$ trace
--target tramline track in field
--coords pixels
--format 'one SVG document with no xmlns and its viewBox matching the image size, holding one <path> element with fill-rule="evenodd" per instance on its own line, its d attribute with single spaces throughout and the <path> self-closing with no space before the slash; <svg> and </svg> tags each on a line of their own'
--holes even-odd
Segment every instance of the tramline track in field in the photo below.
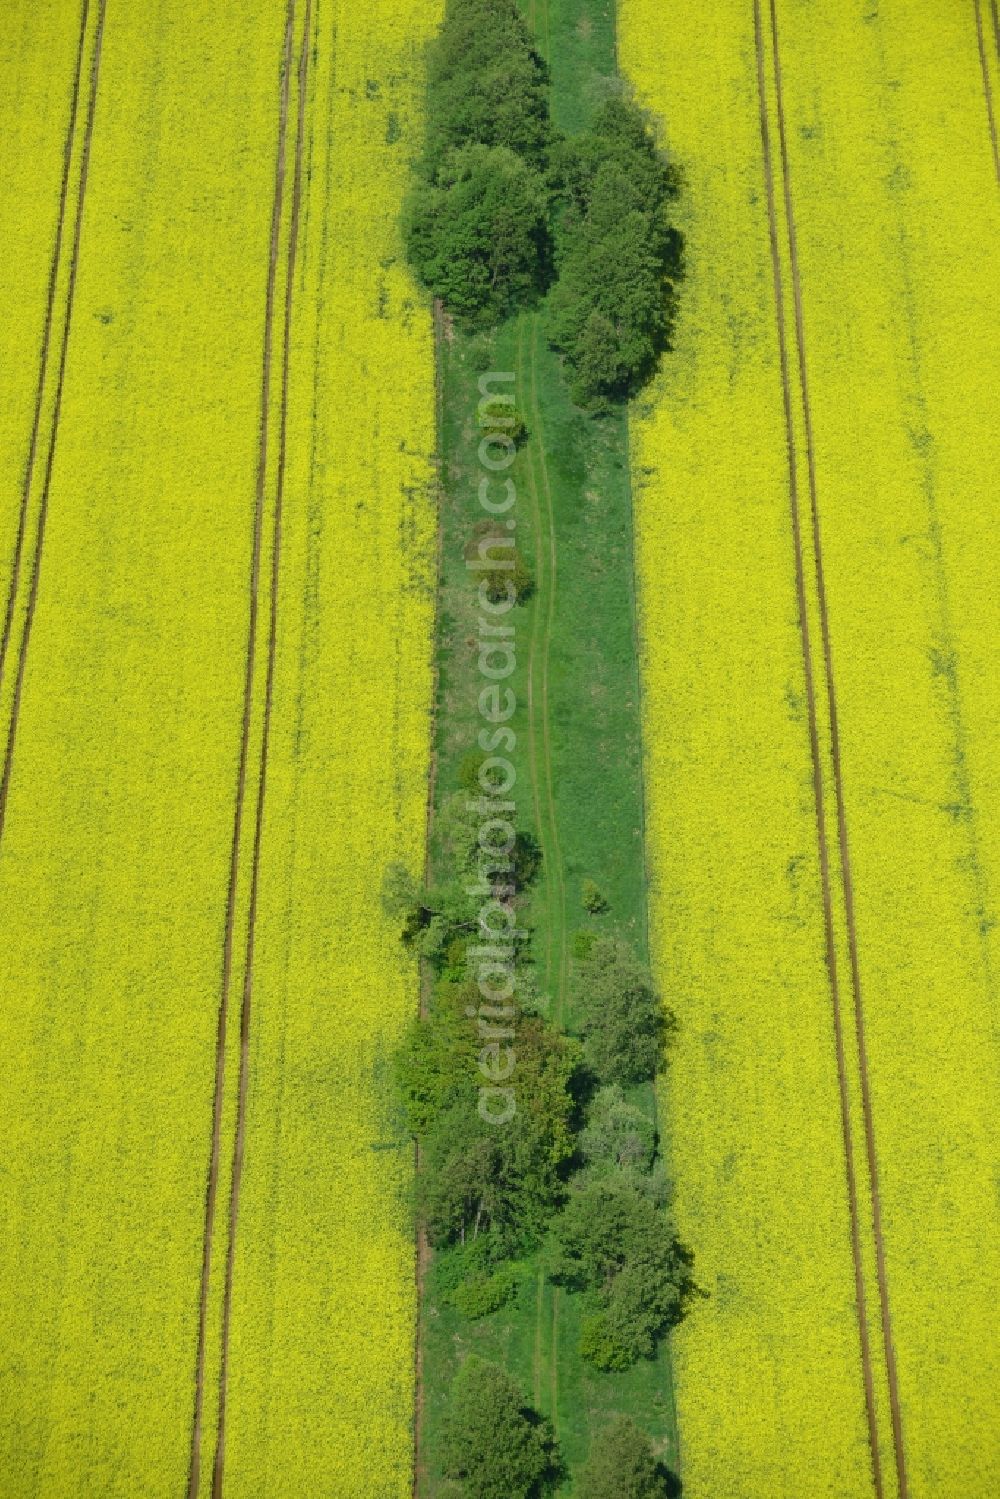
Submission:
<svg viewBox="0 0 1000 1499">
<path fill-rule="evenodd" d="M 57 445 L 68 352 L 73 316 L 83 221 L 99 85 L 107 0 L 98 0 L 75 210 L 75 217 L 51 423 L 44 468 L 23 626 L 18 653 L 0 784 L 0 847 L 3 839 L 25 673 L 38 594 L 49 501 Z M 31 437 L 24 480 L 13 564 L 0 649 L 0 684 L 4 675 L 16 608 L 17 586 L 21 572 L 32 481 L 36 462 L 55 313 L 55 302 L 66 217 L 90 12 L 90 0 L 84 0 L 71 109 L 65 145 L 59 214 L 52 259 Z"/>
<path fill-rule="evenodd" d="M 37 454 L 54 321 L 57 286 L 68 207 L 72 163 L 74 152 L 89 25 L 90 0 L 83 0 L 69 116 L 64 144 L 59 206 L 49 274 L 31 430 L 23 480 L 19 513 L 4 620 L 0 640 L 0 688 L 3 681 L 12 630 L 26 534 L 29 505 Z"/>
<path fill-rule="evenodd" d="M 996 177 L 1000 186 L 1000 145 L 988 54 L 982 10 L 982 0 L 972 0 L 983 94 Z M 990 0 L 993 39 L 998 63 L 1000 63 L 1000 11 L 996 0 Z"/>
<path fill-rule="evenodd" d="M 213 1479 L 213 1499 L 221 1499 L 224 1484 L 226 1423 L 233 1280 L 238 1220 L 244 1158 L 255 935 L 277 647 L 282 520 L 287 452 L 287 424 L 289 397 L 291 331 L 297 246 L 301 213 L 306 107 L 311 39 L 312 0 L 306 0 L 298 64 L 298 97 L 291 216 L 285 290 L 282 344 L 278 457 L 271 564 L 270 603 L 263 729 L 252 856 L 250 902 L 247 931 L 241 1013 L 237 1114 L 231 1181 L 224 1299 L 218 1421 Z"/>
<path fill-rule="evenodd" d="M 870 1185 L 881 1325 L 888 1382 L 896 1469 L 900 1499 L 907 1499 L 908 1487 L 885 1256 L 878 1168 L 866 1040 L 864 1008 L 854 902 L 853 881 L 842 766 L 837 699 L 821 537 L 821 527 L 810 402 L 801 282 L 784 112 L 777 7 L 777 0 L 769 0 L 772 47 L 784 204 L 792 280 L 798 370 L 805 430 L 808 484 L 825 687 L 827 696 L 836 811 L 838 848 L 843 888 L 866 1152 Z"/>
<path fill-rule="evenodd" d="M 249 611 L 240 749 L 227 895 L 221 986 L 217 1029 L 212 1136 L 207 1183 L 195 1379 L 195 1393 L 187 1492 L 190 1499 L 197 1499 L 201 1482 L 201 1455 L 213 1241 L 215 1236 L 226 1075 L 226 1061 L 239 879 L 249 776 L 258 642 L 271 416 L 274 339 L 285 188 L 288 122 L 294 49 L 296 0 L 288 0 L 284 37 L 265 310 L 260 400 L 260 428 L 249 596 Z M 275 652 L 281 531 L 280 520 L 285 457 L 288 368 L 288 341 L 301 178 L 302 126 L 300 102 L 283 332 L 278 472 L 274 506 L 266 684 L 259 774 L 255 794 L 250 910 L 248 918 L 242 1003 L 237 1117 L 229 1211 L 219 1394 L 219 1421 L 213 1473 L 213 1493 L 222 1493 L 227 1362 L 233 1264 L 233 1247 L 243 1150 L 254 932 Z M 308 16 L 298 74 L 302 78 L 308 58 Z"/>
<path fill-rule="evenodd" d="M 806 691 L 824 915 L 827 966 L 829 970 L 855 1276 L 857 1315 L 874 1485 L 877 1496 L 885 1492 L 878 1428 L 861 1243 L 861 1199 L 854 1164 L 854 1145 L 850 1111 L 850 1088 L 834 924 L 834 891 L 817 698 L 809 624 L 803 520 L 792 388 L 792 364 L 785 316 L 774 155 L 768 113 L 763 0 L 754 0 L 754 25 L 760 122 L 789 470 L 789 486 L 799 620 Z M 803 413 L 809 498 L 808 522 L 812 537 L 823 665 L 822 689 L 826 695 L 833 769 L 837 848 L 843 885 L 867 1164 L 870 1184 L 881 1324 L 892 1422 L 895 1463 L 900 1499 L 907 1499 L 906 1471 L 884 1255 L 876 1152 L 865 1041 L 863 1008 L 840 751 L 837 707 L 822 554 L 799 268 L 782 93 L 780 51 L 775 0 L 769 0 L 770 49 L 774 72 L 783 207 L 791 271 L 797 370 Z"/>
</svg>

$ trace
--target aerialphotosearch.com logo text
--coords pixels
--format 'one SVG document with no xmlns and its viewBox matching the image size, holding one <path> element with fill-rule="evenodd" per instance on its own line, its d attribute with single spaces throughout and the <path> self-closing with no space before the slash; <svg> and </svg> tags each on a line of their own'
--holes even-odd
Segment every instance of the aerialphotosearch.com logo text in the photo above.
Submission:
<svg viewBox="0 0 1000 1499">
<path fill-rule="evenodd" d="M 479 1005 L 466 1011 L 476 1022 L 482 1045 L 477 1062 L 485 1083 L 479 1086 L 478 1112 L 485 1121 L 500 1126 L 510 1123 L 516 1112 L 516 1095 L 512 1080 L 516 1069 L 515 1030 L 518 943 L 528 935 L 517 927 L 515 860 L 516 835 L 515 768 L 512 759 L 517 740 L 511 724 L 518 702 L 509 681 L 516 667 L 516 630 L 512 612 L 518 600 L 515 582 L 516 485 L 508 472 L 516 457 L 513 372 L 489 372 L 479 377 L 478 419 L 482 434 L 477 453 L 483 471 L 478 484 L 478 502 L 489 521 L 465 565 L 478 578 L 478 671 L 483 683 L 477 699 L 481 726 L 476 743 L 485 756 L 477 771 L 481 795 L 470 802 L 470 810 L 478 815 L 477 878 L 467 893 L 482 899 L 478 915 L 479 940 L 467 949 L 468 968 L 478 987 Z"/>
</svg>

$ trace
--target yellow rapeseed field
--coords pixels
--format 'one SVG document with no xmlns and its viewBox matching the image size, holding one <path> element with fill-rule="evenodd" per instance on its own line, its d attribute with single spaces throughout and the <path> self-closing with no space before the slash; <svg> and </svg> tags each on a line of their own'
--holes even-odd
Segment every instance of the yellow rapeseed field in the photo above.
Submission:
<svg viewBox="0 0 1000 1499">
<path fill-rule="evenodd" d="M 740 3 L 699 10 L 629 0 L 623 9 L 622 62 L 644 101 L 666 122 L 666 140 L 687 174 L 681 215 L 688 267 L 676 344 L 652 410 L 638 414 L 633 427 L 654 939 L 659 975 L 682 1023 L 666 1100 L 680 1229 L 695 1251 L 699 1281 L 709 1293 L 674 1339 L 683 1477 L 692 1496 L 865 1495 L 871 1484 L 837 1073 L 824 942 L 813 791 L 788 498 L 788 479 L 751 28 Z"/>
<path fill-rule="evenodd" d="M 391 1046 L 416 1003 L 416 972 L 400 972 L 398 942 L 378 909 L 382 870 L 393 859 L 420 866 L 426 796 L 434 558 L 432 330 L 401 261 L 396 218 L 421 102 L 420 45 L 436 15 L 415 0 L 377 0 L 371 8 L 242 0 L 237 12 L 167 0 L 124 9 L 90 0 L 84 86 L 99 20 L 106 20 L 58 440 L 0 858 L 0 1032 L 8 1141 L 0 1197 L 5 1226 L 0 1309 L 4 1494 L 178 1496 L 188 1484 L 222 957 L 244 690 L 257 470 L 266 431 L 257 627 L 236 899 L 215 1224 L 207 1304 L 200 1493 L 211 1492 L 218 1410 L 231 1177 L 240 1075 L 240 1016 L 264 727 L 277 473 L 283 457 L 284 489 L 267 788 L 261 836 L 242 1182 L 229 1318 L 225 1493 L 408 1494 L 412 1447 L 414 1285 L 409 1146 L 388 1104 Z M 52 180 L 26 251 L 44 263 L 3 294 L 35 338 L 53 232 L 79 13 L 55 46 L 55 7 L 23 8 L 11 44 L 29 69 Z M 4 483 L 17 474 L 33 375 L 28 370 L 4 400 Z M 281 98 L 287 93 L 279 253 L 266 315 Z M 281 441 L 285 311 L 296 178 L 302 193 L 291 288 L 287 426 Z M 6 164 L 3 222 L 16 222 L 23 180 Z M 8 546 L 20 496 L 5 489 L 2 541 Z M 261 370 L 270 330 L 268 421 L 261 423 Z"/>
<path fill-rule="evenodd" d="M 842 7 L 779 6 L 791 173 L 797 211 L 809 380 L 831 620 L 889 1286 L 909 1487 L 913 1499 L 989 1499 L 1000 1454 L 1000 1341 L 995 1314 L 1000 1261 L 995 1174 L 1000 1154 L 996 1044 L 1000 735 L 1000 517 L 997 512 L 996 355 L 1000 310 L 995 258 L 1000 236 L 1000 202 L 988 130 L 973 6 L 928 8 L 910 0 L 861 17 Z"/>
<path fill-rule="evenodd" d="M 400 965 L 398 933 L 379 910 L 380 879 L 390 861 L 420 868 L 426 806 L 435 558 L 433 352 L 431 320 L 402 259 L 397 213 L 423 105 L 420 43 L 436 23 L 436 9 L 416 0 L 374 0 L 365 13 L 343 0 L 333 13 L 320 4 L 307 103 L 309 166 L 295 292 L 279 643 L 259 916 L 246 1161 L 235 1270 L 225 1492 L 234 1496 L 325 1494 L 350 1499 L 411 1493 L 415 1297 L 410 1144 L 389 1103 L 392 1051 L 416 1003 L 416 971 Z"/>
<path fill-rule="evenodd" d="M 5 1138 L 0 1210 L 5 1226 L 0 1267 L 0 1466 L 7 1495 L 173 1496 L 183 1492 L 187 1467 L 224 893 L 238 742 L 261 348 L 262 268 L 266 263 L 279 19 L 266 1 L 241 5 L 239 28 L 215 5 L 108 6 L 69 350 L 40 581 L 0 854 L 0 1022 Z M 20 66 L 44 79 L 61 130 L 67 113 L 51 72 L 58 63 L 69 90 L 73 48 L 50 46 L 45 7 L 14 6 L 24 38 Z M 54 226 L 43 213 L 31 254 L 48 265 Z M 46 154 L 51 198 L 59 196 L 59 160 Z M 24 434 L 29 417 L 22 398 L 6 418 Z M 18 307 L 17 288 L 5 285 L 4 319 Z M 91 42 L 100 10 L 90 5 Z M 4 201 L 5 224 L 19 208 Z"/>
<path fill-rule="evenodd" d="M 789 510 L 793 474 L 803 517 L 804 574 L 851 1125 L 861 1271 L 883 1492 L 898 1493 L 897 1468 L 914 1498 L 988 1496 L 1000 1443 L 995 1402 L 998 1350 L 990 1287 L 997 1285 L 995 1057 L 997 820 L 997 521 L 988 490 L 998 462 L 990 396 L 998 307 L 988 256 L 1000 226 L 973 6 L 931 16 L 917 2 L 853 8 L 776 4 L 784 113 L 779 120 L 770 4 L 758 8 L 790 397 L 791 452 L 782 404 L 752 3 L 670 9 L 624 0 L 622 61 L 684 168 L 688 272 L 677 344 L 651 409 L 634 422 L 655 935 L 660 977 L 683 1022 L 668 1095 L 679 1215 L 710 1296 L 675 1338 L 684 1489 L 695 1497 L 872 1493 L 831 1023 L 831 983 L 822 966 L 823 935 Z M 849 853 L 888 1311 L 901 1440 L 893 1432 L 864 1125 L 842 858 Z M 813 448 L 842 780 L 845 842 L 838 835 L 830 708 L 810 506 L 809 443 Z"/>
</svg>

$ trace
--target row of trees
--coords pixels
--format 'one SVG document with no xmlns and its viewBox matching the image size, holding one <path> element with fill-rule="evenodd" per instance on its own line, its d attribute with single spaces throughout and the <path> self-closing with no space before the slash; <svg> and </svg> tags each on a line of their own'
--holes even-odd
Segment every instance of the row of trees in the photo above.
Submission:
<svg viewBox="0 0 1000 1499">
<path fill-rule="evenodd" d="M 476 922 L 482 891 L 473 896 L 477 820 L 466 789 L 448 799 L 438 817 L 439 863 L 449 878 L 426 890 L 397 867 L 387 873 L 383 900 L 409 946 L 429 962 L 434 978 L 428 1015 L 413 1020 L 398 1058 L 397 1075 L 410 1128 L 422 1144 L 416 1203 L 421 1225 L 436 1250 L 435 1282 L 438 1292 L 470 1320 L 491 1314 L 521 1293 L 523 1257 L 540 1249 L 551 1280 L 586 1299 L 579 1354 L 599 1370 L 621 1370 L 653 1354 L 665 1330 L 681 1318 L 694 1288 L 690 1256 L 678 1240 L 669 1218 L 669 1186 L 659 1154 L 655 1120 L 630 1095 L 659 1068 L 673 1024 L 649 975 L 627 942 L 617 937 L 578 933 L 573 984 L 575 1033 L 568 1036 L 548 1023 L 527 960 L 519 964 L 516 1007 L 517 1111 L 501 1128 L 483 1119 L 477 1109 L 477 987 L 468 974 L 468 948 L 481 940 Z M 529 1499 L 549 1492 L 566 1476 L 550 1425 L 532 1410 L 504 1370 L 470 1357 L 461 1367 L 451 1393 L 440 1460 L 457 1497 Z M 649 1440 L 633 1423 L 620 1421 L 597 1433 L 587 1465 L 574 1481 L 583 1499 L 660 1499 L 675 1491 Z M 495 878 L 493 894 L 514 899 L 520 928 L 529 927 L 531 888 L 541 866 L 534 837 L 521 833 L 508 872 Z M 587 908 L 605 911 L 605 902 L 590 899 Z"/>
<path fill-rule="evenodd" d="M 482 328 L 545 299 L 549 340 L 564 356 L 575 400 L 596 410 L 631 396 L 651 376 L 669 342 L 681 265 L 681 236 L 668 224 L 667 207 L 677 191 L 677 174 L 657 148 L 646 118 L 634 104 L 621 98 L 607 101 L 586 133 L 566 139 L 555 130 L 549 114 L 549 75 L 514 0 L 449 0 L 443 25 L 429 52 L 428 130 L 403 217 L 408 256 L 422 281 L 463 324 Z"/>
<path fill-rule="evenodd" d="M 551 1491 L 564 1475 L 564 1467 L 550 1422 L 526 1405 L 518 1388 L 501 1368 L 470 1356 L 454 1381 L 444 1435 L 442 1457 L 445 1474 L 456 1486 L 458 1493 L 481 1499 L 532 1499 Z M 681 1491 L 675 1478 L 656 1457 L 650 1439 L 629 1419 L 621 1416 L 596 1433 L 586 1463 L 575 1479 L 575 1499 L 674 1499 Z"/>
</svg>

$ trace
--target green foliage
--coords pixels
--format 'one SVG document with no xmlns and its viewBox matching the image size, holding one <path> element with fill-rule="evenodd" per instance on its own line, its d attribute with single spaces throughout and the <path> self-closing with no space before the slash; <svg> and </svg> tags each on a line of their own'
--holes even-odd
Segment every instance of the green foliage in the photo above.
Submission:
<svg viewBox="0 0 1000 1499">
<path fill-rule="evenodd" d="M 488 326 L 537 299 L 549 284 L 551 269 L 550 196 L 547 175 L 552 139 L 548 100 L 548 73 L 514 0 L 449 0 L 442 28 L 429 49 L 427 126 L 424 147 L 403 215 L 408 256 L 419 278 L 450 312 L 471 326 Z"/>
<path fill-rule="evenodd" d="M 520 1274 L 514 1265 L 505 1263 L 489 1274 L 481 1273 L 470 1277 L 456 1287 L 449 1297 L 452 1305 L 464 1316 L 470 1320 L 476 1320 L 493 1313 L 509 1303 L 517 1295 L 520 1284 Z"/>
<path fill-rule="evenodd" d="M 430 1018 L 414 1017 L 407 1030 L 395 1062 L 397 1086 L 403 1102 L 409 1130 L 414 1136 L 422 1136 L 431 1128 L 450 1103 L 467 1095 L 469 1079 L 475 1077 L 478 1042 L 474 1025 L 469 1020 L 465 1010 L 479 1002 L 474 984 L 458 981 L 439 981 L 434 991 Z"/>
<path fill-rule="evenodd" d="M 691 1256 L 678 1241 L 669 1220 L 653 1200 L 628 1179 L 611 1176 L 573 1189 L 555 1225 L 552 1276 L 571 1288 L 590 1293 L 596 1310 L 584 1320 L 580 1353 L 598 1368 L 620 1370 L 654 1353 L 658 1339 L 667 1328 L 680 1320 L 694 1288 L 690 1272 Z"/>
<path fill-rule="evenodd" d="M 630 396 L 653 375 L 662 352 L 668 347 L 675 306 L 674 284 L 680 273 L 679 234 L 668 225 L 666 207 L 677 191 L 674 171 L 659 151 L 641 111 L 628 101 L 611 100 L 601 109 L 590 132 L 559 143 L 555 167 L 562 191 L 556 238 L 558 279 L 547 303 L 549 338 L 565 357 L 575 400 L 597 410 Z"/>
<path fill-rule="evenodd" d="M 428 57 L 428 126 L 419 169 L 429 179 L 435 178 L 449 153 L 472 143 L 505 147 L 542 172 L 547 168 L 552 141 L 548 99 L 549 77 L 547 66 L 535 49 L 531 34 L 515 0 L 448 0 L 442 27 L 430 47 Z"/>
<path fill-rule="evenodd" d="M 488 518 L 480 521 L 473 527 L 465 549 L 466 558 L 471 561 L 480 556 L 480 544 L 488 538 L 497 544 L 489 549 L 490 555 L 488 560 L 493 561 L 495 556 L 497 565 L 484 570 L 480 575 L 486 586 L 487 595 L 493 604 L 509 598 L 509 583 L 513 585 L 515 603 L 524 603 L 534 591 L 534 579 L 520 549 L 500 522 Z M 504 434 L 514 440 L 514 429 Z"/>
<path fill-rule="evenodd" d="M 516 448 L 520 448 L 527 440 L 530 434 L 525 420 L 522 414 L 514 408 L 505 404 L 498 410 L 499 403 L 494 402 L 487 405 L 480 419 L 480 426 L 483 434 L 509 437 Z"/>
<path fill-rule="evenodd" d="M 519 1389 L 502 1368 L 470 1356 L 460 1369 L 452 1385 L 448 1412 L 442 1430 L 441 1459 L 445 1477 L 459 1482 L 467 1499 L 537 1499 L 550 1492 L 560 1476 L 561 1467 L 556 1441 L 550 1423 L 528 1407 Z"/>
<path fill-rule="evenodd" d="M 647 1173 L 652 1169 L 657 1142 L 655 1125 L 646 1112 L 626 1101 L 620 1087 L 613 1085 L 598 1091 L 589 1108 L 585 1126 L 579 1135 L 579 1151 L 589 1178 L 605 1176 L 615 1171 Z"/>
<path fill-rule="evenodd" d="M 404 211 L 404 230 L 409 258 L 421 281 L 452 313 L 470 325 L 485 326 L 496 323 L 521 306 L 528 305 L 545 289 L 549 259 L 548 192 L 544 177 L 508 148 L 473 144 L 448 154 L 432 181 L 418 179 L 411 190 Z"/>
<path fill-rule="evenodd" d="M 626 1086 L 653 1078 L 661 1060 L 664 1041 L 673 1021 L 665 1010 L 646 969 L 639 963 L 629 945 L 616 937 L 604 937 L 594 942 L 588 957 L 578 966 L 575 983 L 587 1064 L 601 1083 Z"/>
<path fill-rule="evenodd" d="M 595 1435 L 587 1461 L 577 1478 L 574 1491 L 576 1499 L 673 1499 L 681 1492 L 677 1480 L 656 1457 L 650 1438 L 629 1417 L 619 1416 Z"/>
<path fill-rule="evenodd" d="M 574 933 L 573 942 L 573 957 L 578 962 L 582 962 L 588 959 L 593 951 L 594 944 L 599 940 L 596 932 L 584 930 L 579 930 Z"/>
<path fill-rule="evenodd" d="M 608 910 L 608 903 L 596 882 L 588 878 L 583 881 L 581 897 L 583 907 L 590 914 L 602 914 Z"/>
<path fill-rule="evenodd" d="M 434 1273 L 435 1287 L 440 1296 L 471 1321 L 497 1311 L 516 1297 L 521 1285 L 523 1270 L 520 1264 L 500 1259 L 498 1246 L 489 1233 L 474 1236 L 440 1251 L 435 1260 Z"/>
<path fill-rule="evenodd" d="M 431 1241 L 436 1247 L 457 1243 L 467 1236 L 491 1235 L 491 1254 L 513 1255 L 541 1238 L 564 1191 L 563 1178 L 573 1150 L 574 1082 L 580 1060 L 575 1044 L 536 1017 L 521 1017 L 509 1042 L 516 1064 L 512 1076 L 516 1105 L 514 1117 L 501 1126 L 485 1120 L 477 1110 L 477 1090 L 484 1077 L 460 1046 L 445 1048 L 445 1067 L 455 1066 L 455 1073 L 428 1086 L 437 1109 L 430 1108 L 418 1189 L 418 1210 Z M 477 1023 L 466 1021 L 478 1053 Z"/>
</svg>

